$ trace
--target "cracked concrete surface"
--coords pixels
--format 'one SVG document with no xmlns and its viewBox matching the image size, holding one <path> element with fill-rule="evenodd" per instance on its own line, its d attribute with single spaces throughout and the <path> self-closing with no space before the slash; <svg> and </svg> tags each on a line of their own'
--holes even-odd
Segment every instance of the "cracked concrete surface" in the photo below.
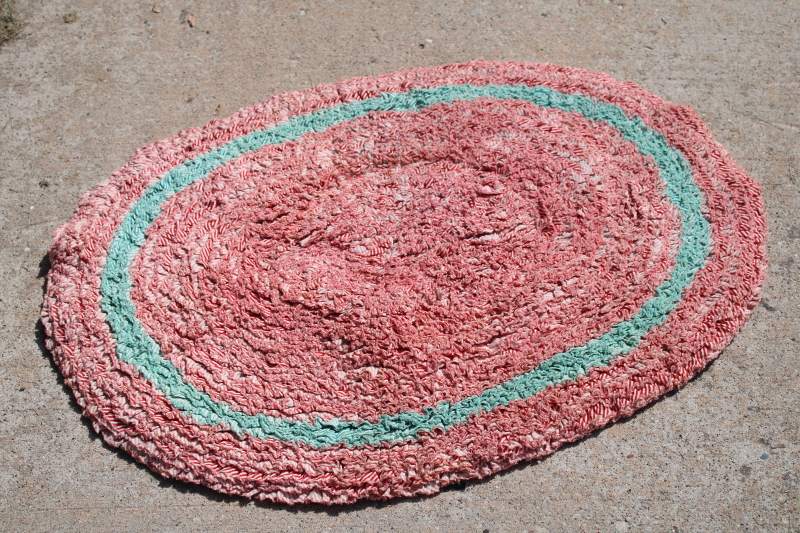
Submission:
<svg viewBox="0 0 800 533">
<path fill-rule="evenodd" d="M 800 1 L 749 2 L 554 0 L 471 2 L 286 1 L 240 0 L 19 0 L 22 35 L 0 48 L 0 465 L 0 529 L 10 531 L 487 531 L 494 532 L 627 531 L 800 531 L 800 376 L 799 363 L 800 261 Z M 770 269 L 762 302 L 737 338 L 707 370 L 682 389 L 639 413 L 545 459 L 429 497 L 329 508 L 257 504 L 158 477 L 100 441 L 81 416 L 43 347 L 38 321 L 50 234 L 70 216 L 81 195 L 120 166 L 138 147 L 283 92 L 355 76 L 369 76 L 415 66 L 460 62 L 475 58 L 550 62 L 604 72 L 637 83 L 659 96 L 693 106 L 748 173 L 761 183 L 768 212 Z"/>
</svg>

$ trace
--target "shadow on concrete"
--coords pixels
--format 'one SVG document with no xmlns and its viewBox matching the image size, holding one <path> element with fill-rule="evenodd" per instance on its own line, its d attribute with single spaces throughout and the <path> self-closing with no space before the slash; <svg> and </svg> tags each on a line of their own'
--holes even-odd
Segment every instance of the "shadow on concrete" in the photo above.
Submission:
<svg viewBox="0 0 800 533">
<path fill-rule="evenodd" d="M 44 325 L 40 317 L 35 324 L 35 337 L 37 345 L 43 356 L 49 363 L 56 379 L 56 383 L 60 386 L 68 399 L 70 407 L 81 416 L 80 421 L 88 431 L 89 437 L 92 441 L 99 439 L 99 437 L 95 431 L 90 420 L 83 415 L 83 411 L 81 407 L 78 403 L 71 389 L 67 386 L 59 369 L 46 343 L 47 337 L 47 333 Z M 49 255 L 45 255 L 39 264 L 39 271 L 36 277 L 38 279 L 46 278 L 48 272 L 51 266 Z M 47 287 L 45 282 L 42 287 L 42 296 L 43 298 Z M 116 450 L 102 443 L 110 450 Z"/>
</svg>

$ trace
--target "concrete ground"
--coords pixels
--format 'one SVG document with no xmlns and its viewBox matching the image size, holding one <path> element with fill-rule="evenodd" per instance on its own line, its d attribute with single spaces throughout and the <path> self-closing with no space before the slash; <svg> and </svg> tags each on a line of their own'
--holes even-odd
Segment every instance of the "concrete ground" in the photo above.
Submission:
<svg viewBox="0 0 800 533">
<path fill-rule="evenodd" d="M 800 326 L 800 258 L 800 106 L 800 1 L 618 0 L 373 1 L 159 0 L 19 0 L 22 35 L 0 48 L 0 499 L 0 529 L 8 531 L 420 531 L 488 532 L 632 531 L 800 531 Z M 82 418 L 43 345 L 37 324 L 51 232 L 68 218 L 81 195 L 124 163 L 137 147 L 237 110 L 278 92 L 416 66 L 466 61 L 473 58 L 550 62 L 606 72 L 619 79 L 633 80 L 657 95 L 693 106 L 743 167 L 761 183 L 768 210 L 770 271 L 762 302 L 740 334 L 713 365 L 684 388 L 636 415 L 543 460 L 430 497 L 329 508 L 257 504 L 160 478 L 102 443 Z"/>
</svg>

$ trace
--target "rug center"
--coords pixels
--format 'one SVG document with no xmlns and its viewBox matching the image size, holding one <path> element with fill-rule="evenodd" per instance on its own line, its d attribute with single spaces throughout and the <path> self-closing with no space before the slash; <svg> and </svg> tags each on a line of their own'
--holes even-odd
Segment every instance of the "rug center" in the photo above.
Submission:
<svg viewBox="0 0 800 533">
<path fill-rule="evenodd" d="M 423 409 L 443 401 L 457 401 L 530 370 L 551 356 L 606 333 L 613 324 L 629 319 L 668 275 L 677 245 L 675 210 L 666 200 L 654 165 L 611 129 L 576 116 L 519 102 L 460 102 L 435 106 L 419 114 L 378 113 L 284 145 L 267 147 L 233 162 L 182 193 L 182 204 L 196 206 L 177 217 L 163 216 L 153 226 L 134 268 L 133 301 L 161 300 L 150 315 L 139 317 L 163 352 L 195 387 L 244 411 L 298 419 L 376 420 L 379 415 Z M 636 190 L 610 177 L 622 174 L 635 175 Z M 161 272 L 156 278 L 143 276 L 145 270 Z"/>
</svg>

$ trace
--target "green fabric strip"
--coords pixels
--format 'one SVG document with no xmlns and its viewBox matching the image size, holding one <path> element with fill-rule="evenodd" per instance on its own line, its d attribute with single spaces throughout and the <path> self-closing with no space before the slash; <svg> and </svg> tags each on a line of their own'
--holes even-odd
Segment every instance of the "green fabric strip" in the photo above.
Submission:
<svg viewBox="0 0 800 533">
<path fill-rule="evenodd" d="M 135 366 L 172 404 L 199 424 L 225 427 L 240 435 L 300 443 L 319 448 L 342 444 L 353 447 L 381 443 L 397 443 L 417 438 L 419 432 L 464 423 L 470 416 L 531 397 L 551 385 L 572 381 L 594 368 L 608 365 L 614 358 L 635 349 L 647 333 L 664 322 L 705 261 L 710 249 L 710 229 L 701 212 L 702 193 L 693 181 L 688 163 L 678 151 L 670 147 L 662 135 L 644 124 L 638 117 L 630 118 L 617 106 L 576 95 L 565 94 L 546 87 L 457 85 L 415 90 L 404 93 L 385 93 L 378 97 L 339 105 L 304 115 L 299 115 L 272 129 L 253 132 L 178 166 L 144 193 L 122 222 L 111 243 L 101 282 L 101 305 L 116 342 L 119 359 Z M 579 113 L 589 120 L 604 122 L 617 129 L 645 155 L 653 157 L 666 184 L 666 196 L 680 210 L 682 229 L 680 246 L 672 276 L 656 289 L 655 294 L 630 320 L 618 324 L 602 336 L 554 356 L 530 371 L 483 392 L 454 403 L 444 402 L 421 411 L 381 416 L 377 422 L 350 422 L 337 419 L 312 423 L 282 419 L 261 414 L 249 415 L 224 403 L 218 403 L 183 380 L 179 370 L 161 355 L 159 346 L 146 333 L 137 319 L 130 295 L 131 282 L 129 272 L 131 261 L 144 242 L 146 231 L 158 216 L 165 201 L 226 162 L 267 145 L 296 140 L 309 132 L 321 132 L 336 124 L 379 111 L 415 112 L 436 104 L 484 97 L 523 100 L 544 107 Z"/>
</svg>

